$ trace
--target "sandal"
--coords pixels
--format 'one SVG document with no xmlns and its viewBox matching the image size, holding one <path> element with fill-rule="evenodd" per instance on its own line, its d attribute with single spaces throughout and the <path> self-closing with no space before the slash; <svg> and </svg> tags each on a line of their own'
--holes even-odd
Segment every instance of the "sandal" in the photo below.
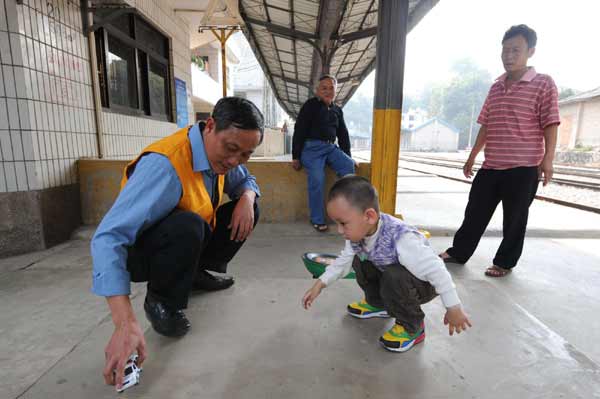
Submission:
<svg viewBox="0 0 600 399">
<path fill-rule="evenodd" d="M 313 224 L 313 228 L 319 232 L 326 232 L 328 229 L 328 225 L 326 224 L 315 224 L 317 223 Z"/>
<path fill-rule="evenodd" d="M 503 277 L 511 273 L 512 269 L 507 269 L 499 267 L 499 266 L 494 265 L 492 266 L 487 268 L 484 274 L 489 277 Z"/>
</svg>

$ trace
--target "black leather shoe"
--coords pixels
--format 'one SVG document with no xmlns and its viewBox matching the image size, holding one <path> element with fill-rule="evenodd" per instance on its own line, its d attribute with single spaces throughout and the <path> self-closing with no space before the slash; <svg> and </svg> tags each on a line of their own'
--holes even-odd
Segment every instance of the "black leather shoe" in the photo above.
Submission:
<svg viewBox="0 0 600 399">
<path fill-rule="evenodd" d="M 460 262 L 455 258 L 451 256 L 449 256 L 447 257 L 442 259 L 445 264 L 451 263 L 452 264 L 457 264 L 462 265 L 466 264 L 464 262 Z"/>
<path fill-rule="evenodd" d="M 184 335 L 189 331 L 191 324 L 185 315 L 182 310 L 173 310 L 160 301 L 154 300 L 151 296 L 147 295 L 145 300 L 144 307 L 147 318 L 156 332 L 162 335 L 170 337 L 180 337 Z"/>
<path fill-rule="evenodd" d="M 216 276 L 204 270 L 199 270 L 192 285 L 192 291 L 213 291 L 222 290 L 231 287 L 234 283 L 234 279 L 229 276 Z"/>
</svg>

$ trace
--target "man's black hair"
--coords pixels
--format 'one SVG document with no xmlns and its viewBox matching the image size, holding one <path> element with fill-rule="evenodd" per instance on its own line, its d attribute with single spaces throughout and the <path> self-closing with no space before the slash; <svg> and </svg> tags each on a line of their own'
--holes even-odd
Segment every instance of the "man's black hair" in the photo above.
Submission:
<svg viewBox="0 0 600 399">
<path fill-rule="evenodd" d="M 260 130 L 260 142 L 262 142 L 264 133 L 264 117 L 258 108 L 249 100 L 238 97 L 224 97 L 219 100 L 213 109 L 212 116 L 215 122 L 215 128 L 216 132 L 227 129 L 232 126 L 244 130 Z"/>
<path fill-rule="evenodd" d="M 320 82 L 326 79 L 330 79 L 333 80 L 334 84 L 337 85 L 337 80 L 335 76 L 328 74 L 324 74 L 319 78 L 319 82 Z"/>
<path fill-rule="evenodd" d="M 526 40 L 528 44 L 528 48 L 534 48 L 537 43 L 537 36 L 535 31 L 524 24 L 519 24 L 521 25 L 517 25 L 511 26 L 505 33 L 501 43 L 503 43 L 507 40 L 519 35 L 523 36 Z"/>
<path fill-rule="evenodd" d="M 329 192 L 328 197 L 328 203 L 338 197 L 343 197 L 350 205 L 359 209 L 364 212 L 366 209 L 372 208 L 379 212 L 378 196 L 377 192 L 368 179 L 358 175 L 349 174 L 336 181 Z"/>
</svg>

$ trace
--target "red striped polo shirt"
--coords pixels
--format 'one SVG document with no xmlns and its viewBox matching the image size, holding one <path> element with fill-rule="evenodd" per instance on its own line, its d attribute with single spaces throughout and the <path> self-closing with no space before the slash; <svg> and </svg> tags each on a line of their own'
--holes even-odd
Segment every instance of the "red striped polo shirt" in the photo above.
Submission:
<svg viewBox="0 0 600 399">
<path fill-rule="evenodd" d="M 485 159 L 482 167 L 488 169 L 506 169 L 525 166 L 538 166 L 541 162 L 545 153 L 544 140 L 544 129 L 553 124 L 560 124 L 560 120 L 558 108 L 558 93 L 555 83 L 550 76 L 536 73 L 534 68 L 530 67 L 524 75 L 507 90 L 505 85 L 507 74 L 500 76 L 492 86 L 489 92 L 478 118 L 478 123 L 486 127 L 487 135 L 484 151 Z"/>
</svg>

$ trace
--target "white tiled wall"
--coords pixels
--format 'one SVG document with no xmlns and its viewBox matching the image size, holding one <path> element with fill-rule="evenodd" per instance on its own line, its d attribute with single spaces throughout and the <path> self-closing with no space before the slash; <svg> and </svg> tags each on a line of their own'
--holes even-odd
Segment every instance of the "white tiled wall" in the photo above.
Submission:
<svg viewBox="0 0 600 399">
<path fill-rule="evenodd" d="M 76 183 L 76 160 L 82 157 L 96 157 L 98 153 L 87 39 L 82 30 L 79 2 L 67 0 L 25 0 L 20 5 L 14 0 L 0 0 L 0 192 L 36 190 Z M 139 118 L 103 111 L 105 158 L 130 159 L 148 144 L 177 130 L 176 124 L 145 118 Z M 185 81 L 189 93 L 191 89 L 191 75 L 188 25 L 172 11 L 172 1 L 166 0 L 127 1 L 171 38 L 172 61 L 175 77 Z M 189 105 L 189 121 L 193 120 L 193 111 Z"/>
<path fill-rule="evenodd" d="M 178 129 L 175 123 L 162 122 L 146 118 L 140 118 L 109 112 L 103 112 L 104 134 L 103 132 L 104 154 L 105 158 L 124 159 L 131 159 L 139 154 L 143 148 L 156 140 L 172 133 Z M 189 28 L 187 22 L 173 13 L 173 2 L 168 0 L 128 0 L 127 4 L 137 8 L 142 15 L 171 38 L 171 47 L 173 68 L 175 77 L 186 82 L 189 97 L 192 89 L 191 76 L 191 53 L 189 47 Z M 193 122 L 193 108 L 188 104 L 188 120 Z"/>
<path fill-rule="evenodd" d="M 0 192 L 35 190 L 76 183 L 75 161 L 81 157 L 97 156 L 97 151 L 87 41 L 81 30 L 81 13 L 77 2 L 62 0 L 24 0 L 22 5 L 13 0 L 0 0 Z"/>
<path fill-rule="evenodd" d="M 104 150 L 107 158 L 116 159 L 132 159 L 136 157 L 143 148 L 163 137 L 175 132 L 178 128 L 176 124 L 158 121 L 146 118 L 141 118 L 108 112 L 103 112 L 103 118 L 104 132 L 103 136 L 104 144 Z"/>
</svg>

